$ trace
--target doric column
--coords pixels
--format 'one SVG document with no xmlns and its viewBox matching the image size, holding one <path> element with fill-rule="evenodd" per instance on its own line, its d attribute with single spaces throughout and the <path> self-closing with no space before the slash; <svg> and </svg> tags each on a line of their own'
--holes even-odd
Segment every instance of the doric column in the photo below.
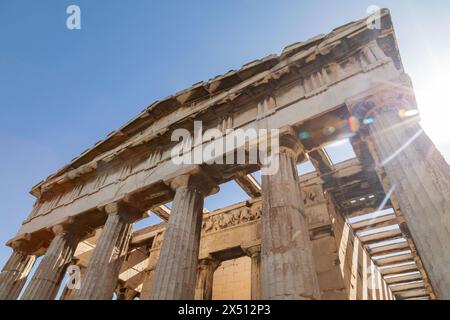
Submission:
<svg viewBox="0 0 450 320">
<path fill-rule="evenodd" d="M 45 255 L 40 263 L 31 280 L 24 292 L 21 299 L 26 300 L 50 300 L 55 299 L 64 276 L 67 267 L 71 262 L 77 246 L 82 235 L 72 224 L 60 224 L 51 228 L 55 235 Z"/>
<path fill-rule="evenodd" d="M 214 183 L 207 177 L 199 172 L 195 174 L 183 175 L 176 178 L 169 184 L 175 191 L 175 195 L 171 212 L 155 274 L 153 278 L 152 293 L 152 299 L 159 300 L 172 299 L 176 300 L 183 299 L 194 299 L 197 271 L 201 227 L 204 197 L 209 194 L 214 190 L 218 190 Z"/>
<path fill-rule="evenodd" d="M 197 279 L 197 284 L 195 290 L 195 300 L 212 300 L 213 279 L 214 273 L 218 266 L 219 266 L 220 262 L 211 258 L 200 259 L 199 261 Z"/>
<path fill-rule="evenodd" d="M 155 274 L 156 267 L 151 267 L 153 268 L 146 268 L 144 271 L 144 277 L 143 284 L 140 296 L 141 301 L 142 300 L 146 300 L 150 299 L 151 295 L 151 290 L 153 282 L 154 272 Z"/>
<path fill-rule="evenodd" d="M 150 250 L 149 259 L 148 264 L 144 271 L 144 277 L 143 284 L 140 296 L 140 300 L 146 300 L 150 299 L 151 295 L 151 289 L 153 281 L 153 277 L 155 273 L 156 267 L 164 237 L 164 230 L 156 235 L 152 243 L 152 246 Z"/>
<path fill-rule="evenodd" d="M 108 216 L 99 239 L 88 264 L 85 275 L 81 282 L 81 287 L 75 299 L 84 300 L 111 300 L 117 284 L 120 269 L 128 251 L 128 247 L 132 232 L 132 224 L 142 213 L 126 204 L 121 202 L 115 202 L 105 206 L 105 211 Z"/>
<path fill-rule="evenodd" d="M 69 275 L 69 279 L 67 281 L 60 297 L 60 300 L 74 300 L 81 286 L 81 281 L 84 277 L 85 271 L 86 271 L 86 267 L 79 264 L 79 260 L 75 256 L 71 263 L 73 267 L 71 270 L 67 269 L 67 274 Z"/>
<path fill-rule="evenodd" d="M 373 157 L 377 163 L 377 171 L 387 192 L 391 190 L 403 214 L 410 232 L 438 298 L 450 300 L 450 167 L 431 141 L 423 131 L 418 122 L 418 116 L 411 116 L 415 111 L 415 104 L 414 97 L 406 90 L 398 88 L 393 88 L 389 90 L 377 93 L 359 102 L 349 105 L 351 112 L 359 119 L 367 123 L 360 131 L 361 135 L 367 141 Z"/>
<path fill-rule="evenodd" d="M 304 213 L 308 220 L 310 236 L 312 244 L 312 252 L 315 263 L 316 271 L 318 277 L 321 300 L 344 300 L 348 297 L 344 281 L 344 277 L 340 269 L 338 249 L 340 246 L 339 234 L 342 234 L 342 229 L 344 225 L 340 223 L 343 215 L 337 212 L 333 201 L 328 192 L 325 192 L 322 184 L 305 185 L 301 183 L 300 184 L 304 206 Z"/>
<path fill-rule="evenodd" d="M 261 299 L 261 279 L 260 275 L 261 253 L 261 245 L 257 244 L 259 245 L 243 246 L 241 247 L 247 255 L 251 258 L 251 300 L 257 300 Z"/>
<path fill-rule="evenodd" d="M 280 140 L 280 149 L 278 153 L 272 151 L 273 159 L 279 163 L 279 168 L 274 174 L 262 176 L 262 217 L 261 288 L 262 299 L 316 299 L 320 297 L 320 293 L 312 253 L 312 247 L 309 235 L 307 219 L 304 214 L 296 166 L 298 158 L 303 151 L 293 130 L 288 134 L 283 135 Z"/>
<path fill-rule="evenodd" d="M 0 300 L 16 300 L 19 296 L 20 293 L 33 266 L 36 259 L 35 255 L 31 255 L 24 250 L 22 241 L 18 240 L 10 244 L 14 251 L 3 268 L 0 274 Z"/>
</svg>

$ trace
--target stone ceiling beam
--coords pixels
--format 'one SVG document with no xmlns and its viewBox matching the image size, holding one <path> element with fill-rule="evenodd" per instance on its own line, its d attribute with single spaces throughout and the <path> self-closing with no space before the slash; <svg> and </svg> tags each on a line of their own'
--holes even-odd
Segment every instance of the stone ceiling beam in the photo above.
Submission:
<svg viewBox="0 0 450 320">
<path fill-rule="evenodd" d="M 311 162 L 317 171 L 321 173 L 322 175 L 326 175 L 332 172 L 334 167 L 332 162 L 324 148 L 320 148 L 309 152 L 308 155 L 310 159 Z"/>
<path fill-rule="evenodd" d="M 171 211 L 166 205 L 162 205 L 151 209 L 151 212 L 158 216 L 160 218 L 165 222 L 168 222 Z"/>
<path fill-rule="evenodd" d="M 261 187 L 259 183 L 251 174 L 247 174 L 247 175 L 240 176 L 237 178 L 235 180 L 238 185 L 252 198 L 256 198 L 261 196 Z"/>
</svg>

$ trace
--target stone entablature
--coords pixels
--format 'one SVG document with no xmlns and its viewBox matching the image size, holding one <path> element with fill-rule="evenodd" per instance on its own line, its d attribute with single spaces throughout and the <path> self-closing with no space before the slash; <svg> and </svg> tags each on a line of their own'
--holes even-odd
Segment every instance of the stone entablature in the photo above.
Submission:
<svg viewBox="0 0 450 320">
<path fill-rule="evenodd" d="M 142 155 L 132 149 L 143 147 L 147 150 L 156 149 L 149 144 L 160 135 L 155 135 L 143 133 L 137 137 L 131 138 L 130 141 L 111 151 L 101 155 L 87 164 L 69 171 L 41 187 L 46 191 L 39 196 L 47 195 L 48 199 L 37 203 L 32 212 L 25 222 L 29 221 L 38 216 L 48 214 L 53 210 L 59 207 L 66 206 L 80 198 L 88 196 L 112 184 L 117 184 L 143 171 L 150 171 L 161 163 L 170 160 L 170 151 L 173 144 L 170 144 L 163 149 L 149 152 L 145 151 Z M 361 48 L 359 52 L 338 63 L 334 63 L 309 75 L 299 78 L 296 83 L 277 89 L 283 94 L 273 94 L 280 100 L 273 106 L 273 110 L 257 110 L 256 119 L 262 119 L 278 109 L 282 109 L 295 101 L 307 99 L 324 91 L 330 86 L 362 72 L 367 72 L 391 61 L 376 43 L 372 42 L 366 47 Z M 217 123 L 213 123 L 210 127 L 222 127 L 223 133 L 227 129 L 237 129 L 241 127 L 235 124 L 240 122 L 244 124 L 242 113 L 248 113 L 248 110 L 237 110 L 225 120 L 219 119 Z M 291 90 L 295 90 L 295 98 L 290 101 L 285 99 L 284 95 L 288 92 L 292 94 Z M 150 127 L 146 132 L 154 132 Z M 122 157 L 128 158 L 128 161 L 123 161 Z M 104 174 L 105 165 L 108 171 Z M 52 192 L 57 195 L 51 196 Z"/>
</svg>

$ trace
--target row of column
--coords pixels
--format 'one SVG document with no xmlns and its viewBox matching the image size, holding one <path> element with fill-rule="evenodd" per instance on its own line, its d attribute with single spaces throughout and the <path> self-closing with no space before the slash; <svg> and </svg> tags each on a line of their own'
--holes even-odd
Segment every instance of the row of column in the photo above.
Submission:
<svg viewBox="0 0 450 320">
<path fill-rule="evenodd" d="M 86 271 L 83 275 L 80 287 L 74 299 L 111 299 L 116 285 L 122 263 L 128 251 L 128 246 L 132 230 L 132 225 L 138 215 L 137 211 L 121 203 L 113 203 L 106 206 L 107 220 L 93 253 Z M 63 223 L 52 228 L 54 237 L 33 276 L 21 297 L 24 300 L 55 300 L 68 266 L 73 260 L 76 248 L 81 238 L 87 234 L 86 229 L 73 223 Z M 15 248 L 14 252 L 0 274 L 0 299 L 17 300 L 36 257 L 34 256 Z"/>
<path fill-rule="evenodd" d="M 291 134 L 284 138 L 280 152 L 274 155 L 279 163 L 279 170 L 272 175 L 263 176 L 262 184 L 263 196 L 263 211 L 262 220 L 261 259 L 258 251 L 249 248 L 249 253 L 252 258 L 252 270 L 261 270 L 261 277 L 259 272 L 252 272 L 252 297 L 264 299 L 316 299 L 320 297 L 318 282 L 313 259 L 311 242 L 309 238 L 308 224 L 304 213 L 296 167 L 297 160 L 302 150 L 297 138 Z M 200 233 L 202 219 L 203 199 L 212 186 L 205 182 L 205 178 L 197 180 L 195 176 L 187 176 L 174 180 L 176 192 L 173 208 L 153 279 L 151 299 L 192 299 L 197 296 L 208 300 L 212 294 L 212 283 L 213 273 L 218 264 L 208 258 L 200 262 L 197 286 L 196 287 Z"/>
<path fill-rule="evenodd" d="M 263 176 L 263 220 L 262 255 L 260 260 L 258 251 L 248 248 L 253 270 L 262 270 L 262 280 L 258 272 L 252 272 L 252 297 L 259 298 L 272 299 L 282 298 L 305 299 L 318 297 L 318 286 L 308 233 L 307 221 L 303 213 L 296 168 L 297 146 L 286 146 L 275 156 L 279 158 L 280 168 L 273 176 Z M 204 197 L 217 190 L 217 186 L 205 175 L 198 173 L 176 177 L 170 184 L 175 191 L 173 206 L 156 269 L 152 270 L 151 299 L 193 299 L 196 294 L 204 298 L 210 298 L 212 293 L 212 275 L 217 265 L 212 261 L 201 261 L 197 283 L 198 257 Z M 106 206 L 107 219 L 77 293 L 74 299 L 111 299 L 115 289 L 121 265 L 126 255 L 131 235 L 132 224 L 137 214 L 132 208 L 121 203 L 114 203 Z M 55 236 L 46 253 L 24 293 L 21 299 L 55 299 L 67 266 L 72 260 L 76 247 L 83 233 L 69 224 L 53 227 Z M 21 284 L 17 280 L 30 263 L 31 258 L 18 252 L 14 254 L 2 273 L 2 292 L 10 292 L 9 298 L 17 298 L 17 294 L 5 286 L 15 286 L 18 292 Z"/>
<path fill-rule="evenodd" d="M 262 270 L 261 280 L 258 272 L 252 272 L 252 297 L 267 299 L 310 299 L 319 297 L 319 292 L 310 243 L 307 222 L 303 212 L 295 163 L 300 151 L 295 143 L 295 137 L 290 137 L 288 141 L 294 145 L 285 145 L 277 156 L 280 164 L 278 172 L 271 176 L 264 176 L 262 184 L 264 202 L 263 207 L 263 216 L 262 255 L 250 248 L 248 252 L 252 259 L 252 270 Z M 178 177 L 170 183 L 175 192 L 173 206 L 156 269 L 152 274 L 151 299 L 194 299 L 198 282 L 197 295 L 209 299 L 212 293 L 212 275 L 216 265 L 211 261 L 201 261 L 200 270 L 197 281 L 198 259 L 204 197 L 217 190 L 217 186 L 205 174 L 197 173 Z M 107 220 L 85 273 L 75 299 L 111 299 L 115 289 L 121 265 L 126 255 L 131 235 L 132 224 L 138 213 L 122 203 L 114 203 L 106 206 Z M 60 225 L 53 228 L 55 236 L 46 253 L 24 293 L 21 299 L 55 299 L 67 266 L 71 262 L 78 243 L 83 233 L 70 225 Z M 18 252 L 13 255 L 1 275 L 2 287 L 13 286 L 19 292 L 20 284 L 18 280 L 29 264 L 32 258 Z M 14 290 L 2 288 L 2 292 L 10 292 L 9 298 L 17 298 Z"/>
<path fill-rule="evenodd" d="M 439 297 L 450 298 L 449 247 L 450 213 L 449 198 L 450 182 L 448 166 L 429 140 L 420 132 L 418 124 L 410 125 L 398 117 L 398 103 L 403 101 L 397 94 L 393 98 L 374 105 L 369 103 L 359 104 L 351 110 L 359 117 L 362 110 L 376 109 L 374 123 L 369 129 L 374 148 L 373 154 L 387 174 L 412 233 L 418 249 Z M 312 254 L 312 248 L 298 182 L 297 161 L 303 150 L 294 132 L 281 137 L 279 152 L 272 155 L 279 164 L 279 169 L 272 174 L 262 176 L 262 193 L 263 207 L 260 263 L 256 258 L 251 263 L 260 264 L 261 271 L 251 283 L 262 287 L 253 291 L 261 293 L 261 299 L 320 299 L 320 292 Z M 193 299 L 196 294 L 199 247 L 204 197 L 218 190 L 216 184 L 200 171 L 178 177 L 170 183 L 175 192 L 173 206 L 156 269 L 152 270 L 151 299 Z M 121 265 L 128 250 L 132 225 L 138 213 L 122 203 L 113 203 L 105 207 L 108 218 L 87 269 L 76 299 L 112 299 Z M 61 225 L 53 228 L 55 236 L 24 294 L 22 299 L 51 299 L 55 297 L 67 266 L 73 257 L 76 246 L 83 233 L 69 225 Z M 34 258 L 17 248 L 0 275 L 0 298 L 17 298 L 26 272 Z M 201 261 L 197 294 L 206 298 L 211 296 L 211 280 L 214 263 L 210 261 Z"/>
<path fill-rule="evenodd" d="M 16 300 L 19 296 L 36 259 L 36 256 L 28 254 L 28 253 L 22 241 L 15 241 L 12 245 L 14 251 L 3 268 L 0 274 L 0 300 Z"/>
<path fill-rule="evenodd" d="M 439 299 L 450 299 L 450 167 L 442 155 L 420 126 L 418 116 L 407 116 L 416 114 L 414 97 L 407 84 L 406 88 L 396 88 L 377 93 L 360 101 L 349 105 L 350 110 L 357 119 L 370 119 L 370 124 L 362 136 L 368 143 L 371 153 L 377 164 L 377 170 L 386 192 L 390 191 L 394 194 L 407 225 L 435 292 Z"/>
</svg>

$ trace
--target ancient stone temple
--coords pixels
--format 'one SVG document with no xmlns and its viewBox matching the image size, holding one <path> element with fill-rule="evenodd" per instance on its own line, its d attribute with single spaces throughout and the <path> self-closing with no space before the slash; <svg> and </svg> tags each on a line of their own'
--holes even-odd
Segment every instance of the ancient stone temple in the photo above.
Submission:
<svg viewBox="0 0 450 320">
<path fill-rule="evenodd" d="M 366 18 L 340 27 L 327 34 L 287 46 L 281 53 L 248 63 L 239 69 L 200 83 L 149 106 L 136 117 L 73 160 L 66 166 L 32 188 L 36 203 L 15 237 L 8 242 L 13 252 L 0 274 L 0 299 L 55 299 L 62 289 L 61 299 L 254 299 L 450 299 L 450 171 L 447 163 L 421 128 L 411 82 L 403 68 L 389 12 L 383 9 L 375 27 Z M 209 161 L 174 163 L 172 151 L 178 142 L 171 139 L 174 130 L 183 128 L 193 133 L 196 120 L 202 123 L 203 130 L 214 128 L 224 135 L 232 129 L 278 129 L 279 149 L 268 146 L 279 169 L 258 179 L 255 174 L 261 169 L 262 163 Z M 204 208 L 204 198 L 220 192 L 220 185 L 233 180 L 248 194 L 248 200 L 210 212 Z M 327 144 L 347 138 L 356 157 L 340 162 L 332 161 L 326 149 Z M 132 225 L 150 215 L 158 216 L 165 222 L 135 231 Z M 210 146 L 218 139 L 187 143 L 187 151 Z M 298 172 L 299 165 L 309 161 L 315 167 L 315 172 Z M 64 280 L 67 273 L 77 274 L 77 285 L 68 286 Z M 249 156 L 249 144 L 244 143 L 244 153 Z M 240 150 L 236 149 L 226 150 L 233 155 Z"/>
</svg>

